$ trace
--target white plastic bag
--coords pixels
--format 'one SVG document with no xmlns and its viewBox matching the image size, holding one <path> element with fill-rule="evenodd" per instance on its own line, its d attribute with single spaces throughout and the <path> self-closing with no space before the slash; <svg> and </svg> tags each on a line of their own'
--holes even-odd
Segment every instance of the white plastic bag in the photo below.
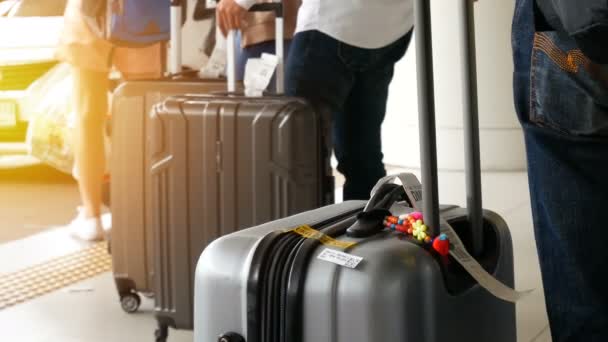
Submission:
<svg viewBox="0 0 608 342">
<path fill-rule="evenodd" d="M 27 110 L 31 114 L 26 139 L 28 153 L 42 162 L 68 174 L 74 173 L 74 134 L 76 115 L 72 107 L 72 91 L 73 87 L 71 69 L 68 64 L 60 63 L 29 87 L 22 106 L 22 110 Z M 109 169 L 109 140 L 106 136 L 105 140 L 106 152 L 106 174 Z"/>
<path fill-rule="evenodd" d="M 64 64 L 59 64 L 38 80 L 28 89 L 22 110 L 27 110 L 31 115 L 26 140 L 29 154 L 43 162 L 65 173 L 71 173 L 73 164 L 73 130 L 75 117 L 72 111 L 71 101 L 72 79 L 69 66 Z"/>
<path fill-rule="evenodd" d="M 226 38 L 221 34 L 220 30 L 216 30 L 215 46 L 206 64 L 200 69 L 199 74 L 199 78 L 210 78 L 215 79 L 226 76 L 227 54 L 227 45 Z"/>
</svg>

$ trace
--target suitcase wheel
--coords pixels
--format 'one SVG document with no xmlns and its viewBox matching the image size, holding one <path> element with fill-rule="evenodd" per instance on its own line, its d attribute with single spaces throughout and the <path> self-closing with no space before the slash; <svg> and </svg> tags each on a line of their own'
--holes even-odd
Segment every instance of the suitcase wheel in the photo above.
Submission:
<svg viewBox="0 0 608 342">
<path fill-rule="evenodd" d="M 245 342 L 245 340 L 243 337 L 238 334 L 230 332 L 222 335 L 218 338 L 218 342 Z"/>
<path fill-rule="evenodd" d="M 133 313 L 137 311 L 141 303 L 141 299 L 139 295 L 138 294 L 133 292 L 134 293 L 128 293 L 120 296 L 120 300 L 122 309 L 127 313 Z"/>
<path fill-rule="evenodd" d="M 159 328 L 156 330 L 155 331 L 155 342 L 166 342 L 168 337 L 168 327 L 167 325 L 159 324 Z"/>
<path fill-rule="evenodd" d="M 107 253 L 110 255 L 112 255 L 112 251 L 111 236 L 110 234 L 106 234 L 107 248 Z"/>
</svg>

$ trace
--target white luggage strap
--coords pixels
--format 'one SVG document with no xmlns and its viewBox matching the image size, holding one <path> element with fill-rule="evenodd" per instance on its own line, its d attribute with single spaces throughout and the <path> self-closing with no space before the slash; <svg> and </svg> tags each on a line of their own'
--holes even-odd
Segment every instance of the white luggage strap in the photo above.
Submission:
<svg viewBox="0 0 608 342">
<path fill-rule="evenodd" d="M 479 284 L 483 288 L 496 297 L 508 302 L 516 302 L 530 294 L 533 290 L 516 291 L 502 283 L 484 269 L 469 253 L 455 231 L 445 219 L 440 218 L 440 232 L 448 237 L 450 244 L 450 249 L 449 253 Z M 422 210 L 422 185 L 415 175 L 408 173 L 399 173 L 401 174 L 387 176 L 378 181 L 372 192 L 372 197 L 382 185 L 392 182 L 396 179 L 400 180 L 410 201 L 415 210 Z"/>
</svg>

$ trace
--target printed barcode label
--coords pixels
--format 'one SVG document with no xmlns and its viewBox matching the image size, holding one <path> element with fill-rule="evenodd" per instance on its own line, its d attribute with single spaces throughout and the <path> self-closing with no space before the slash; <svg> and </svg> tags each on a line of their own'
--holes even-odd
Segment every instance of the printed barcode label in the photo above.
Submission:
<svg viewBox="0 0 608 342">
<path fill-rule="evenodd" d="M 379 180 L 372 190 L 371 195 L 375 194 L 383 185 L 393 181 L 398 178 L 400 180 L 408 198 L 412 204 L 415 210 L 422 210 L 422 187 L 421 183 L 415 175 L 411 173 L 401 173 L 396 175 L 389 175 L 384 177 Z"/>
<path fill-rule="evenodd" d="M 415 201 L 417 202 L 422 200 L 422 190 L 414 189 L 410 189 L 410 190 Z"/>
<path fill-rule="evenodd" d="M 404 188 L 409 199 L 413 206 L 417 210 L 422 210 L 422 199 L 423 201 L 422 187 L 421 183 L 415 175 L 410 173 L 399 174 L 398 176 Z"/>
<path fill-rule="evenodd" d="M 327 261 L 341 266 L 353 269 L 357 267 L 359 263 L 363 260 L 363 258 L 342 252 L 326 248 L 321 253 L 317 258 L 321 260 Z"/>
</svg>

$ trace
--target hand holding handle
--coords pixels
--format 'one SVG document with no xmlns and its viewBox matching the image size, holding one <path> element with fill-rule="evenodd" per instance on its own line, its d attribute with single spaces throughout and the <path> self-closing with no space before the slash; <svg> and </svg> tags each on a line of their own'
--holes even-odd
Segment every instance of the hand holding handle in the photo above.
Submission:
<svg viewBox="0 0 608 342">
<path fill-rule="evenodd" d="M 249 10 L 251 12 L 267 12 L 271 11 L 275 12 L 275 49 L 278 62 L 276 72 L 276 88 L 277 94 L 284 94 L 284 31 L 283 8 L 282 2 L 276 1 L 278 2 L 259 3 L 252 6 Z M 236 91 L 236 48 L 235 44 L 236 40 L 236 30 L 229 30 L 227 38 L 227 68 L 228 90 L 230 92 Z"/>
</svg>

